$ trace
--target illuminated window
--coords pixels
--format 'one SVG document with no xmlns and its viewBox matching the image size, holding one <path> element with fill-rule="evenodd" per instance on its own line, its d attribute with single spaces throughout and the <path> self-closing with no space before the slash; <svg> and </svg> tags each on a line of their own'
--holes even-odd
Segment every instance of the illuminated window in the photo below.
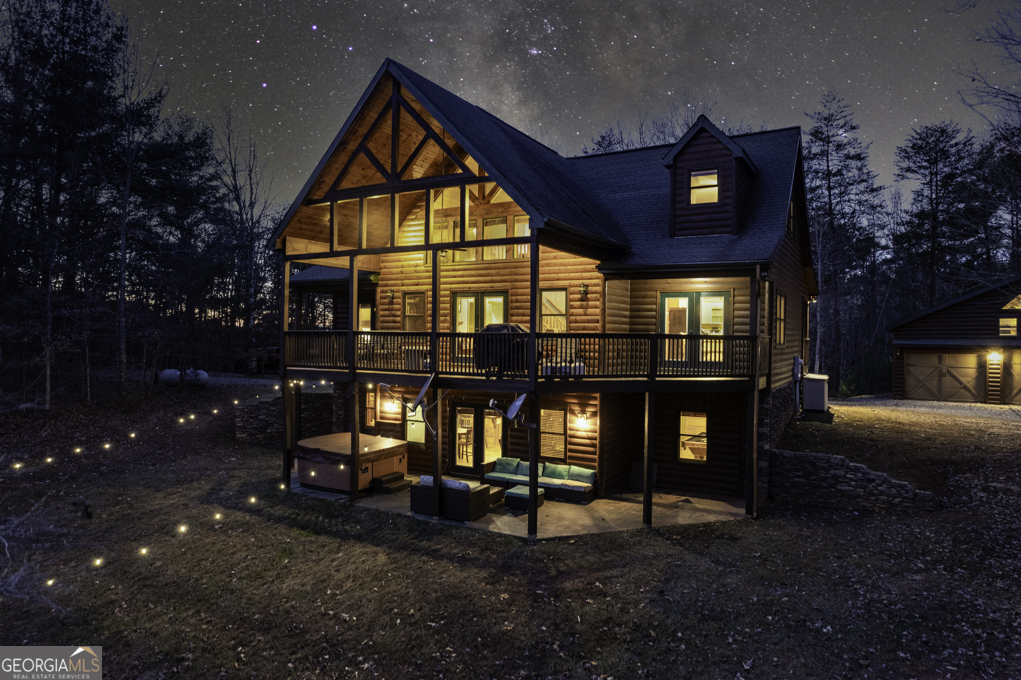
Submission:
<svg viewBox="0 0 1021 680">
<path fill-rule="evenodd" d="M 548 458 L 565 459 L 567 442 L 567 409 L 540 409 L 540 426 L 541 456 Z"/>
<path fill-rule="evenodd" d="M 700 171 L 690 172 L 690 204 L 695 205 L 702 204 L 717 203 L 719 199 L 718 170 L 706 170 Z"/>
<path fill-rule="evenodd" d="M 999 321 L 999 336 L 1017 336 L 1017 318 L 1001 318 Z"/>
<path fill-rule="evenodd" d="M 484 239 L 502 239 L 507 237 L 507 217 L 491 218 L 484 220 Z M 488 261 L 506 259 L 507 255 L 507 245 L 501 246 L 486 246 L 483 251 L 483 259 Z"/>
<path fill-rule="evenodd" d="M 366 394 L 366 404 L 364 422 L 365 426 L 370 427 L 375 426 L 376 418 L 376 404 L 377 394 L 373 391 L 368 391 Z"/>
<path fill-rule="evenodd" d="M 416 293 L 405 293 L 403 297 L 403 330 L 423 332 L 426 330 L 425 317 L 425 293 L 420 292 Z"/>
<path fill-rule="evenodd" d="M 519 215 L 514 217 L 514 237 L 528 237 L 530 234 L 529 217 L 526 215 Z M 514 258 L 527 258 L 529 255 L 529 244 L 518 244 L 513 247 Z"/>
<path fill-rule="evenodd" d="M 540 294 L 540 305 L 541 309 L 540 324 L 540 333 L 567 333 L 567 292 L 564 288 L 556 290 L 543 290 Z"/>
<path fill-rule="evenodd" d="M 359 305 L 358 314 L 358 331 L 368 331 L 372 330 L 372 309 L 371 305 Z"/>
<path fill-rule="evenodd" d="M 775 345 L 785 345 L 786 320 L 786 300 L 785 295 L 777 294 L 775 304 L 775 314 L 774 335 Z"/>
<path fill-rule="evenodd" d="M 707 419 L 705 413 L 689 412 L 682 412 L 680 417 L 679 436 L 679 459 L 702 462 L 706 462 L 707 440 Z"/>
</svg>

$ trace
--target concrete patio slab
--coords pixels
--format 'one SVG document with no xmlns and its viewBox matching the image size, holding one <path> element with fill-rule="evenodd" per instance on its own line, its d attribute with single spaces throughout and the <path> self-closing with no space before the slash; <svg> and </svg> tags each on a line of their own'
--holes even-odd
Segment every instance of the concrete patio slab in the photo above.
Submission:
<svg viewBox="0 0 1021 680">
<path fill-rule="evenodd" d="M 598 499 L 586 505 L 552 501 L 546 503 L 538 510 L 538 539 L 572 536 L 642 528 L 642 493 L 626 493 Z M 665 526 L 745 519 L 744 501 L 740 499 L 704 499 L 666 493 L 653 493 L 653 526 Z M 510 510 L 501 505 L 476 522 L 467 523 L 429 517 L 410 512 L 410 493 L 364 495 L 358 502 L 361 507 L 410 516 L 423 521 L 435 522 L 522 537 L 527 537 L 527 513 Z M 338 502 L 349 502 L 347 495 L 300 488 L 295 474 L 291 481 L 291 491 Z M 410 479 L 417 480 L 416 476 L 409 475 Z"/>
</svg>

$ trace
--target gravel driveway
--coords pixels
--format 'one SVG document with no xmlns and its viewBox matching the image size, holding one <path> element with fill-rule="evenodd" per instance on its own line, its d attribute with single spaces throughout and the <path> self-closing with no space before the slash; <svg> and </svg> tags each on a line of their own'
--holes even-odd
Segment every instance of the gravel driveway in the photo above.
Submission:
<svg viewBox="0 0 1021 680">
<path fill-rule="evenodd" d="M 830 399 L 830 405 L 845 407 L 867 407 L 944 414 L 955 416 L 987 418 L 1004 421 L 1011 421 L 1021 423 L 1021 406 L 1007 406 L 970 403 L 948 402 L 884 398 L 876 397 L 858 397 L 847 399 Z"/>
</svg>

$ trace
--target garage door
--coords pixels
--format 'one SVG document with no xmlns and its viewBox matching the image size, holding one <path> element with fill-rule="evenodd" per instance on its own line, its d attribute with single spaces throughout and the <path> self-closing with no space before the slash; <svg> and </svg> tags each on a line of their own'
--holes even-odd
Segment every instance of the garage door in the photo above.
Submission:
<svg viewBox="0 0 1021 680">
<path fill-rule="evenodd" d="M 905 397 L 913 399 L 970 402 L 985 402 L 985 367 L 978 354 L 927 354 L 917 353 L 905 355 Z"/>
<path fill-rule="evenodd" d="M 1001 392 L 1001 399 L 1003 404 L 1021 404 L 1021 351 L 1009 351 L 1004 353 L 1003 374 Z"/>
</svg>

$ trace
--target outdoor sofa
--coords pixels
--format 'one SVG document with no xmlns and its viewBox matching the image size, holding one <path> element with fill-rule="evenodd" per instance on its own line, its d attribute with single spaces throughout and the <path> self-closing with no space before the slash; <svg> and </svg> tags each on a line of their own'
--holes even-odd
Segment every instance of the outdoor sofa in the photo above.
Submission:
<svg viewBox="0 0 1021 680">
<path fill-rule="evenodd" d="M 595 496 L 596 471 L 576 465 L 562 465 L 551 463 L 539 463 L 538 485 L 546 499 L 589 504 Z M 495 461 L 491 470 L 485 474 L 485 480 L 491 484 L 509 488 L 519 485 L 529 485 L 529 463 L 513 457 L 501 457 Z"/>
</svg>

